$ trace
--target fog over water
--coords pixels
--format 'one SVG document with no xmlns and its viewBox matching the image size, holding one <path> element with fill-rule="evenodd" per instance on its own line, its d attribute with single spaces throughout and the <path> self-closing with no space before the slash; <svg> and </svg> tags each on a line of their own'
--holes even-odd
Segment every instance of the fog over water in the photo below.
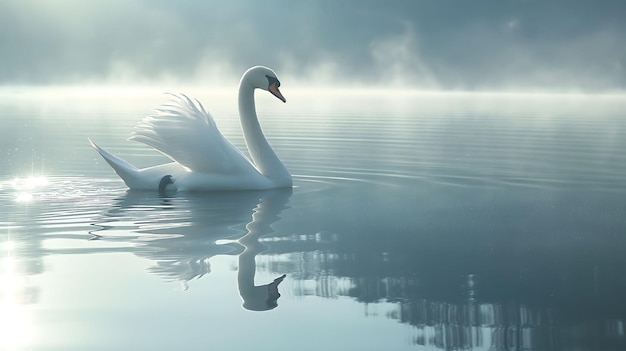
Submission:
<svg viewBox="0 0 626 351">
<path fill-rule="evenodd" d="M 615 0 L 587 1 L 482 1 L 478 2 L 440 1 L 322 1 L 299 3 L 278 0 L 217 2 L 213 1 L 79 1 L 75 0 L 27 1 L 8 0 L 0 3 L 0 85 L 126 84 L 135 85 L 165 84 L 218 85 L 236 80 L 245 68 L 259 64 L 270 66 L 292 85 L 327 85 L 331 82 L 342 85 L 364 87 L 382 86 L 413 87 L 422 89 L 487 90 L 610 91 L 624 90 L 626 50 L 620 35 L 626 31 L 626 2 Z"/>
</svg>

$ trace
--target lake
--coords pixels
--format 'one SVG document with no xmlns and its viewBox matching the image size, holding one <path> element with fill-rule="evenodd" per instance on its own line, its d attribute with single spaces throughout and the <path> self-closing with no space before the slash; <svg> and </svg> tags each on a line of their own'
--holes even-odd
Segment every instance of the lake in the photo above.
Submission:
<svg viewBox="0 0 626 351">
<path fill-rule="evenodd" d="M 0 349 L 19 350 L 624 350 L 626 341 L 626 97 L 618 95 L 552 95 L 326 91 L 318 92 L 282 87 L 287 103 L 257 92 L 257 110 L 267 138 L 294 176 L 294 189 L 204 193 L 131 192 L 87 143 L 87 137 L 140 167 L 162 163 L 166 158 L 143 144 L 126 140 L 137 121 L 168 98 L 155 90 L 2 88 L 0 101 Z M 234 94 L 213 91 L 188 90 L 211 111 L 224 135 L 242 150 L 246 147 L 240 132 Z"/>
</svg>

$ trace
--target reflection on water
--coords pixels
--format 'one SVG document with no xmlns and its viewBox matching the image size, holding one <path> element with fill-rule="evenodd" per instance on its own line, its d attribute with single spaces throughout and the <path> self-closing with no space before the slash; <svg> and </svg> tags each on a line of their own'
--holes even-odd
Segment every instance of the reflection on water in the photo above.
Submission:
<svg viewBox="0 0 626 351">
<path fill-rule="evenodd" d="M 317 288 L 313 289 L 298 286 L 298 294 L 315 294 L 329 298 L 348 296 L 367 305 L 388 302 L 397 303 L 397 308 L 387 314 L 388 318 L 413 326 L 412 343 L 445 349 L 469 349 L 485 347 L 495 349 L 570 349 L 586 345 L 592 350 L 600 344 L 602 349 L 620 350 L 625 346 L 624 326 L 626 313 L 622 300 L 626 287 L 626 260 L 613 258 L 597 265 L 573 262 L 578 258 L 569 258 L 571 266 L 549 267 L 545 257 L 522 257 L 524 261 L 538 260 L 528 265 L 513 258 L 510 263 L 497 262 L 501 267 L 487 267 L 494 261 L 484 262 L 482 267 L 461 264 L 465 257 L 452 257 L 437 250 L 438 258 L 420 258 L 421 250 L 365 250 L 359 243 L 349 242 L 354 249 L 346 252 L 296 254 L 287 261 L 306 269 L 300 275 L 315 281 Z M 337 275 L 349 281 L 339 286 Z M 284 259 L 271 266 L 284 267 Z M 480 262 L 480 257 L 467 257 Z M 328 244 L 319 248 L 329 249 Z"/>
<path fill-rule="evenodd" d="M 177 197 L 175 193 L 170 197 L 142 191 L 129 191 L 114 204 L 95 225 L 100 228 L 91 232 L 95 239 L 109 241 L 128 240 L 127 231 L 122 232 L 122 239 L 117 233 L 121 224 L 129 229 L 137 241 L 137 255 L 147 258 L 155 262 L 155 266 L 149 268 L 150 272 L 157 274 L 168 280 L 180 281 L 186 287 L 188 281 L 199 278 L 211 272 L 209 260 L 216 255 L 238 254 L 238 285 L 244 308 L 257 311 L 275 308 L 279 297 L 278 287 L 285 276 L 283 275 L 266 285 L 256 286 L 254 278 L 256 271 L 255 257 L 268 248 L 257 240 L 273 231 L 271 224 L 279 219 L 279 215 L 288 202 L 293 189 L 277 189 L 263 192 L 248 191 L 230 192 L 221 192 L 206 194 L 188 194 L 184 197 Z M 137 216 L 142 212 L 154 212 L 138 221 Z M 228 243 L 218 243 L 228 239 Z M 128 224 L 137 228 L 128 228 Z"/>
<path fill-rule="evenodd" d="M 167 320 L 176 309 L 187 314 L 175 323 L 185 328 L 210 323 L 221 334 L 230 330 L 222 325 L 253 323 L 260 334 L 275 337 L 276 325 L 281 325 L 283 343 L 273 348 L 295 349 L 307 335 L 316 335 L 311 348 L 368 349 L 380 339 L 391 349 L 500 350 L 621 350 L 626 348 L 626 309 L 622 297 L 626 295 L 625 168 L 626 125 L 621 102 L 587 99 L 570 106 L 565 98 L 555 102 L 566 107 L 543 111 L 547 103 L 534 101 L 529 113 L 517 99 L 509 98 L 515 108 L 491 111 L 488 103 L 471 105 L 472 99 L 456 98 L 456 105 L 441 97 L 426 107 L 424 96 L 394 104 L 318 105 L 306 115 L 270 115 L 263 120 L 270 140 L 295 175 L 294 190 L 197 194 L 163 194 L 128 191 L 78 135 L 52 144 L 43 137 L 34 149 L 52 148 L 47 162 L 61 175 L 42 177 L 30 160 L 12 157 L 0 163 L 13 171 L 0 177 L 0 238 L 2 262 L 0 269 L 0 348 L 29 348 L 43 333 L 33 312 L 40 305 L 55 318 L 68 317 L 45 301 L 51 292 L 45 278 L 53 273 L 55 258 L 62 257 L 73 263 L 57 287 L 95 257 L 106 263 L 91 270 L 106 286 L 119 286 L 123 298 L 134 295 L 122 287 L 138 277 L 123 274 L 136 268 L 117 265 L 112 258 L 121 253 L 141 265 L 140 274 L 158 281 L 137 293 L 148 302 L 149 318 Z M 96 135 L 115 145 L 114 137 L 129 131 L 136 120 L 113 110 L 107 117 L 121 125 L 88 127 L 92 120 L 76 120 L 76 134 Z M 122 321 L 135 315 L 136 306 L 119 304 L 105 335 L 117 334 L 132 325 Z M 148 162 L 152 156 L 120 138 L 117 153 Z M 226 349 L 249 349 L 244 339 L 231 335 L 213 341 Z M 168 283 L 181 284 L 184 297 L 164 294 Z M 165 339 L 174 334 L 166 324 L 155 329 Z M 226 122 L 224 131 L 237 144 L 236 129 Z M 97 309 L 84 319 L 97 320 L 107 313 Z M 198 348 L 192 336 L 179 345 Z M 352 312 L 354 319 L 329 324 Z M 26 132 L 6 121 L 0 122 L 14 131 Z M 350 334 L 350 343 L 332 342 Z M 36 116 L 28 123 L 49 123 Z M 363 307 L 358 310 L 343 310 L 352 304 Z M 371 327 L 372 319 L 386 323 Z M 181 308 L 181 300 L 192 301 Z"/>
<path fill-rule="evenodd" d="M 456 221 L 426 223 L 427 218 L 437 217 L 432 207 L 429 214 L 414 212 L 412 227 L 400 228 L 396 219 L 383 221 L 384 213 L 371 214 L 373 220 L 387 229 L 379 232 L 365 216 L 357 223 L 346 220 L 355 215 L 333 205 L 320 214 L 326 219 L 320 226 L 331 230 L 314 231 L 315 226 L 303 225 L 293 211 L 308 215 L 320 210 L 307 192 L 307 197 L 294 196 L 290 189 L 260 192 L 237 192 L 206 194 L 174 194 L 170 196 L 130 191 L 121 196 L 102 195 L 100 199 L 83 199 L 86 203 L 66 203 L 69 197 L 60 196 L 56 201 L 29 202 L 22 218 L 14 207 L 11 211 L 12 220 L 3 222 L 11 236 L 4 246 L 3 304 L 3 323 L 11 325 L 12 344 L 29 337 L 32 329 L 23 305 L 37 302 L 37 289 L 29 286 L 27 277 L 43 273 L 42 258 L 47 255 L 100 254 L 110 252 L 129 252 L 153 262 L 148 271 L 170 281 L 188 282 L 212 273 L 209 260 L 220 255 L 236 255 L 238 259 L 237 283 L 244 309 L 265 310 L 275 308 L 284 274 L 297 281 L 289 286 L 295 296 L 313 295 L 333 299 L 343 296 L 371 306 L 382 302 L 396 304 L 385 316 L 412 327 L 411 343 L 442 349 L 490 348 L 495 349 L 567 349 L 587 344 L 590 350 L 599 344 L 604 349 L 619 349 L 625 345 L 624 324 L 626 313 L 622 300 L 626 287 L 626 258 L 606 248 L 602 241 L 608 239 L 623 222 L 620 218 L 593 233 L 599 242 L 561 243 L 560 253 L 544 247 L 531 236 L 534 231 L 544 234 L 552 222 L 536 223 L 522 229 L 530 238 L 503 238 L 496 222 L 475 223 L 480 216 L 464 216 L 465 208 L 438 209 Z M 344 196 L 356 183 L 339 190 L 332 185 L 317 192 L 317 201 L 328 203 Z M 86 181 L 50 179 L 48 184 L 72 184 L 86 194 L 95 186 Z M 578 203 L 584 199 L 590 207 L 598 200 L 587 194 L 579 194 L 564 202 Z M 577 230 L 586 218 L 561 224 L 562 233 Z M 254 281 L 259 268 L 278 278 L 259 284 Z M 484 210 L 481 197 L 471 189 L 461 197 L 475 196 L 474 212 Z M 560 211 L 542 209 L 545 216 L 566 219 Z M 34 198 L 41 199 L 51 190 L 45 188 L 33 192 Z M 364 192 L 352 199 L 364 204 L 371 194 Z M 62 240 L 59 245 L 45 245 L 44 241 Z M 515 239 L 517 245 L 494 246 Z M 83 241 L 80 245 L 68 244 L 67 239 Z M 623 238 L 612 243 L 623 249 Z M 484 233 L 465 237 L 478 228 Z M 554 234 L 548 234 L 544 241 L 555 240 Z M 308 182 L 299 182 L 299 189 L 308 187 Z M 62 207 L 73 205 L 71 213 Z M 567 213 L 576 207 L 562 209 Z"/>
<path fill-rule="evenodd" d="M 25 272 L 19 257 L 16 254 L 15 242 L 10 239 L 1 243 L 2 254 L 0 257 L 0 348 L 5 349 L 15 349 L 27 346 L 29 341 L 33 336 L 33 325 L 31 319 L 30 313 L 26 306 L 36 302 L 36 289 L 30 285 L 27 278 L 27 274 L 33 274 L 34 272 Z"/>
<path fill-rule="evenodd" d="M 486 347 L 498 349 L 565 349 L 579 345 L 614 345 L 617 350 L 625 344 L 624 325 L 626 310 L 620 302 L 626 289 L 626 259 L 619 255 L 592 258 L 589 251 L 607 252 L 601 244 L 582 243 L 570 245 L 565 252 L 542 251 L 540 243 L 517 238 L 519 246 L 501 247 L 495 253 L 492 245 L 503 238 L 500 229 L 487 229 L 474 221 L 480 216 L 464 216 L 461 209 L 445 210 L 457 222 L 438 227 L 440 237 L 424 237 L 414 230 L 412 239 L 399 233 L 367 231 L 368 222 L 349 224 L 352 231 L 301 233 L 301 227 L 287 227 L 293 230 L 275 230 L 272 226 L 281 226 L 281 211 L 290 208 L 291 191 L 278 190 L 266 192 L 242 192 L 205 195 L 191 194 L 162 197 L 152 193 L 130 192 L 118 199 L 95 224 L 102 229 L 91 232 L 100 240 L 127 240 L 130 233 L 137 246 L 131 251 L 156 263 L 148 270 L 169 280 L 185 282 L 210 273 L 209 258 L 218 255 L 238 255 L 238 286 L 245 308 L 253 310 L 272 309 L 279 294 L 275 290 L 284 277 L 260 286 L 254 284 L 254 275 L 257 270 L 255 256 L 259 255 L 265 269 L 278 275 L 286 273 L 299 282 L 291 286 L 297 296 L 313 295 L 329 298 L 346 296 L 365 304 L 392 303 L 397 305 L 386 317 L 413 326 L 411 341 L 418 345 L 447 349 L 468 349 Z M 521 233 L 544 232 L 547 222 L 521 228 Z M 538 217 L 552 216 L 559 220 L 571 209 L 549 210 Z M 583 199 L 590 204 L 597 200 L 585 193 L 569 198 L 569 202 L 578 203 Z M 576 230 L 586 219 L 562 224 L 561 232 Z M 462 238 L 475 227 L 484 229 L 483 237 L 474 234 L 473 242 Z M 476 212 L 481 212 L 481 198 L 477 195 L 473 204 Z M 340 193 L 317 194 L 329 200 Z M 606 238 L 602 232 L 593 232 L 597 239 Z M 329 216 L 326 221 L 332 225 L 335 218 Z M 350 215 L 344 211 L 339 217 Z"/>
</svg>

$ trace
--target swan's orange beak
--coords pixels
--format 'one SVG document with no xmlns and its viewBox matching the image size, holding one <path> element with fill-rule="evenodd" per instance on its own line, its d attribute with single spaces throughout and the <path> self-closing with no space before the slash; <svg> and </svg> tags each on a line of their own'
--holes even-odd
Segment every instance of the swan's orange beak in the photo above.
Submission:
<svg viewBox="0 0 626 351">
<path fill-rule="evenodd" d="M 286 101 L 286 100 L 281 93 L 275 83 L 274 83 L 270 85 L 269 86 L 269 91 L 275 96 L 285 103 Z"/>
</svg>

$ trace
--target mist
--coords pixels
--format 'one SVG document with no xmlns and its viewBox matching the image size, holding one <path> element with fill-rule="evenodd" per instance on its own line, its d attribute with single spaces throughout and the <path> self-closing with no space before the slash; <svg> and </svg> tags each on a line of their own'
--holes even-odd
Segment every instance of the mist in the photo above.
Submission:
<svg viewBox="0 0 626 351">
<path fill-rule="evenodd" d="M 499 1 L 463 2 L 446 0 L 434 1 L 341 1 L 292 2 L 279 0 L 255 1 L 188 1 L 182 2 L 130 0 L 89 1 L 69 0 L 35 1 L 6 0 L 0 3 L 0 86 L 29 85 L 174 85 L 213 86 L 234 85 L 243 71 L 252 65 L 265 65 L 275 69 L 283 81 L 293 86 L 322 86 L 370 88 L 390 87 L 408 89 L 481 91 L 556 91 L 609 92 L 622 91 L 626 85 L 626 48 L 621 37 L 626 31 L 626 3 L 618 0 L 584 1 Z"/>
</svg>

